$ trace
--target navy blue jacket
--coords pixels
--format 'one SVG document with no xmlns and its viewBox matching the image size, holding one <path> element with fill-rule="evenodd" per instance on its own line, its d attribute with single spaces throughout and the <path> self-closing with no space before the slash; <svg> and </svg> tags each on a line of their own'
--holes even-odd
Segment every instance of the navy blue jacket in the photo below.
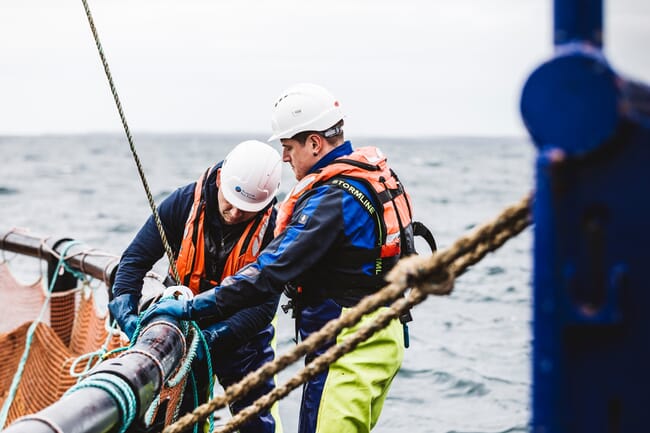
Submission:
<svg viewBox="0 0 650 433">
<path fill-rule="evenodd" d="M 325 299 L 333 299 L 343 306 L 353 305 L 364 295 L 359 293 L 347 293 L 342 285 L 347 278 L 354 280 L 356 285 L 365 278 L 372 283 L 368 291 L 374 291 L 379 287 L 374 276 L 374 261 L 345 260 L 350 250 L 369 250 L 375 247 L 377 242 L 377 229 L 368 230 L 376 225 L 375 221 L 366 209 L 350 194 L 335 186 L 325 184 L 312 189 L 297 200 L 290 222 L 284 231 L 277 236 L 259 256 L 257 261 L 246 266 L 235 275 L 224 280 L 223 285 L 215 288 L 216 304 L 213 309 L 218 317 L 227 317 L 242 307 L 268 301 L 282 291 L 286 282 L 301 286 L 306 303 L 317 303 Z M 353 150 L 350 142 L 346 141 L 321 159 L 309 172 L 314 172 L 339 157 L 350 154 Z M 373 197 L 363 183 L 351 181 L 369 197 Z"/>
<path fill-rule="evenodd" d="M 164 248 L 152 215 L 150 216 L 122 255 L 112 289 L 114 297 L 127 293 L 140 295 L 145 275 L 165 254 Z M 216 179 L 217 169 L 221 167 L 221 162 L 210 171 L 205 185 L 206 191 L 206 227 L 209 231 L 215 245 L 225 247 L 218 249 L 212 270 L 208 272 L 207 277 L 216 281 L 220 280 L 224 265 L 229 253 L 248 223 L 224 225 L 219 218 L 218 209 Z M 182 240 L 185 224 L 194 200 L 195 181 L 176 190 L 159 204 L 158 213 L 174 255 L 177 256 Z M 279 293 L 266 299 L 262 304 L 239 311 L 224 321 L 241 342 L 247 341 L 267 326 L 274 317 L 279 299 Z M 273 211 L 262 245 L 266 245 L 271 241 L 277 212 Z"/>
</svg>

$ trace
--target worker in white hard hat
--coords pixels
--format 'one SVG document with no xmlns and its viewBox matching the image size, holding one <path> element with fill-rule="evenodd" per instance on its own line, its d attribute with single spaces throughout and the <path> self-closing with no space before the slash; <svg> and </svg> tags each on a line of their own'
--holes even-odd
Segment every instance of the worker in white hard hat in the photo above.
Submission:
<svg viewBox="0 0 650 433">
<path fill-rule="evenodd" d="M 174 255 L 181 285 L 188 287 L 195 295 L 219 285 L 224 278 L 235 273 L 246 264 L 254 261 L 260 252 L 272 240 L 276 214 L 274 205 L 281 178 L 281 157 L 272 146 L 259 141 L 249 140 L 238 144 L 223 161 L 207 169 L 197 181 L 179 188 L 160 203 L 158 210 L 160 219 Z M 243 308 L 225 320 L 202 319 L 199 323 L 210 349 L 213 370 L 224 389 L 274 358 L 275 331 L 273 323 L 279 299 L 277 295 L 256 306 Z M 123 331 L 131 339 L 138 323 L 138 304 L 142 296 L 143 277 L 164 254 L 164 248 L 153 217 L 149 218 L 122 255 L 112 288 L 113 298 L 109 304 L 109 309 Z M 239 429 L 241 433 L 274 432 L 281 430 L 276 406 L 269 410 L 263 411 Z M 204 401 L 209 392 L 208 385 L 206 356 L 200 349 L 198 359 L 192 364 L 200 394 Z M 275 387 L 274 380 L 270 379 L 241 400 L 233 403 L 229 408 L 236 413 Z M 193 410 L 192 404 L 182 410 Z"/>
<path fill-rule="evenodd" d="M 416 224 L 412 219 L 410 198 L 381 151 L 374 147 L 353 148 L 351 142 L 344 139 L 342 107 L 337 98 L 324 88 L 311 84 L 300 84 L 283 91 L 273 106 L 271 140 L 281 140 L 283 160 L 290 164 L 298 182 L 279 207 L 274 239 L 255 261 L 211 291 L 204 292 L 192 300 L 164 300 L 156 304 L 146 313 L 148 317 L 165 314 L 182 319 L 199 319 L 203 317 L 225 318 L 247 305 L 264 302 L 285 290 L 292 297 L 298 335 L 304 339 L 386 284 L 384 277 L 401 257 L 415 253 L 413 237 Z M 400 368 L 408 335 L 405 324 L 410 318 L 406 315 L 392 321 L 388 325 L 329 366 L 327 370 L 311 379 L 304 385 L 298 432 L 303 433 L 330 433 L 367 432 L 376 424 L 392 381 Z M 363 317 L 359 324 L 344 329 L 336 338 L 305 356 L 308 362 L 374 319 L 385 307 Z"/>
</svg>

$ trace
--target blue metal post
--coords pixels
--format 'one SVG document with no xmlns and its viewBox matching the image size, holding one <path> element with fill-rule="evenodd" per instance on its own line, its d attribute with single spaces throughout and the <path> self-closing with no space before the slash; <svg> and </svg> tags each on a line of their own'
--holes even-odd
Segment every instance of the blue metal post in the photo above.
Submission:
<svg viewBox="0 0 650 433">
<path fill-rule="evenodd" d="M 534 215 L 533 379 L 531 432 L 536 433 L 610 433 L 650 431 L 647 413 L 650 402 L 650 151 L 650 87 L 626 80 L 613 70 L 602 53 L 602 3 L 595 0 L 555 0 L 556 55 L 534 71 L 524 86 L 520 104 L 523 120 L 538 150 Z"/>
<path fill-rule="evenodd" d="M 559 45 L 574 41 L 589 41 L 593 46 L 601 47 L 603 38 L 603 25 L 602 0 L 554 0 L 554 44 Z"/>
</svg>

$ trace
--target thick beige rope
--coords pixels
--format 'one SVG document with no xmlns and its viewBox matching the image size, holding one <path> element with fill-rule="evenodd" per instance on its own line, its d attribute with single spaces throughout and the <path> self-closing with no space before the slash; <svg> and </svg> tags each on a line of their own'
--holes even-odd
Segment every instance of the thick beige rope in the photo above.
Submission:
<svg viewBox="0 0 650 433">
<path fill-rule="evenodd" d="M 527 196 L 517 204 L 505 209 L 497 218 L 477 228 L 470 234 L 461 238 L 450 247 L 428 257 L 414 256 L 402 259 L 387 276 L 388 285 L 376 293 L 363 299 L 357 306 L 347 311 L 340 317 L 327 323 L 323 328 L 275 360 L 266 364 L 226 390 L 224 394 L 199 407 L 163 430 L 163 433 L 179 433 L 206 418 L 209 414 L 242 397 L 251 389 L 327 341 L 334 339 L 343 328 L 353 326 L 366 314 L 389 302 L 394 301 L 390 308 L 384 310 L 371 322 L 341 343 L 334 346 L 310 363 L 285 383 L 237 414 L 225 424 L 214 431 L 222 433 L 234 431 L 251 417 L 285 396 L 291 391 L 325 369 L 332 363 L 412 307 L 426 299 L 429 294 L 442 295 L 451 293 L 454 278 L 464 272 L 468 267 L 482 259 L 487 253 L 495 250 L 530 225 L 530 204 L 533 196 Z M 407 297 L 402 296 L 408 287 L 412 287 Z"/>
</svg>

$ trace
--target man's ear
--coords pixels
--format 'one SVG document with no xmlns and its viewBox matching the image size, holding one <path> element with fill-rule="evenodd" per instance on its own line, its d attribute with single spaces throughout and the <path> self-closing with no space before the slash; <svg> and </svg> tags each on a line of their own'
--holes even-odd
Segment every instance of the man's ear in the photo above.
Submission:
<svg viewBox="0 0 650 433">
<path fill-rule="evenodd" d="M 219 168 L 218 170 L 217 168 L 216 183 L 217 188 L 220 188 L 221 181 L 220 180 L 221 168 Z"/>
<path fill-rule="evenodd" d="M 318 154 L 322 148 L 322 144 L 321 141 L 322 137 L 320 135 L 316 134 L 311 134 L 309 137 L 309 143 L 311 144 L 312 150 L 314 153 L 314 155 Z"/>
</svg>

